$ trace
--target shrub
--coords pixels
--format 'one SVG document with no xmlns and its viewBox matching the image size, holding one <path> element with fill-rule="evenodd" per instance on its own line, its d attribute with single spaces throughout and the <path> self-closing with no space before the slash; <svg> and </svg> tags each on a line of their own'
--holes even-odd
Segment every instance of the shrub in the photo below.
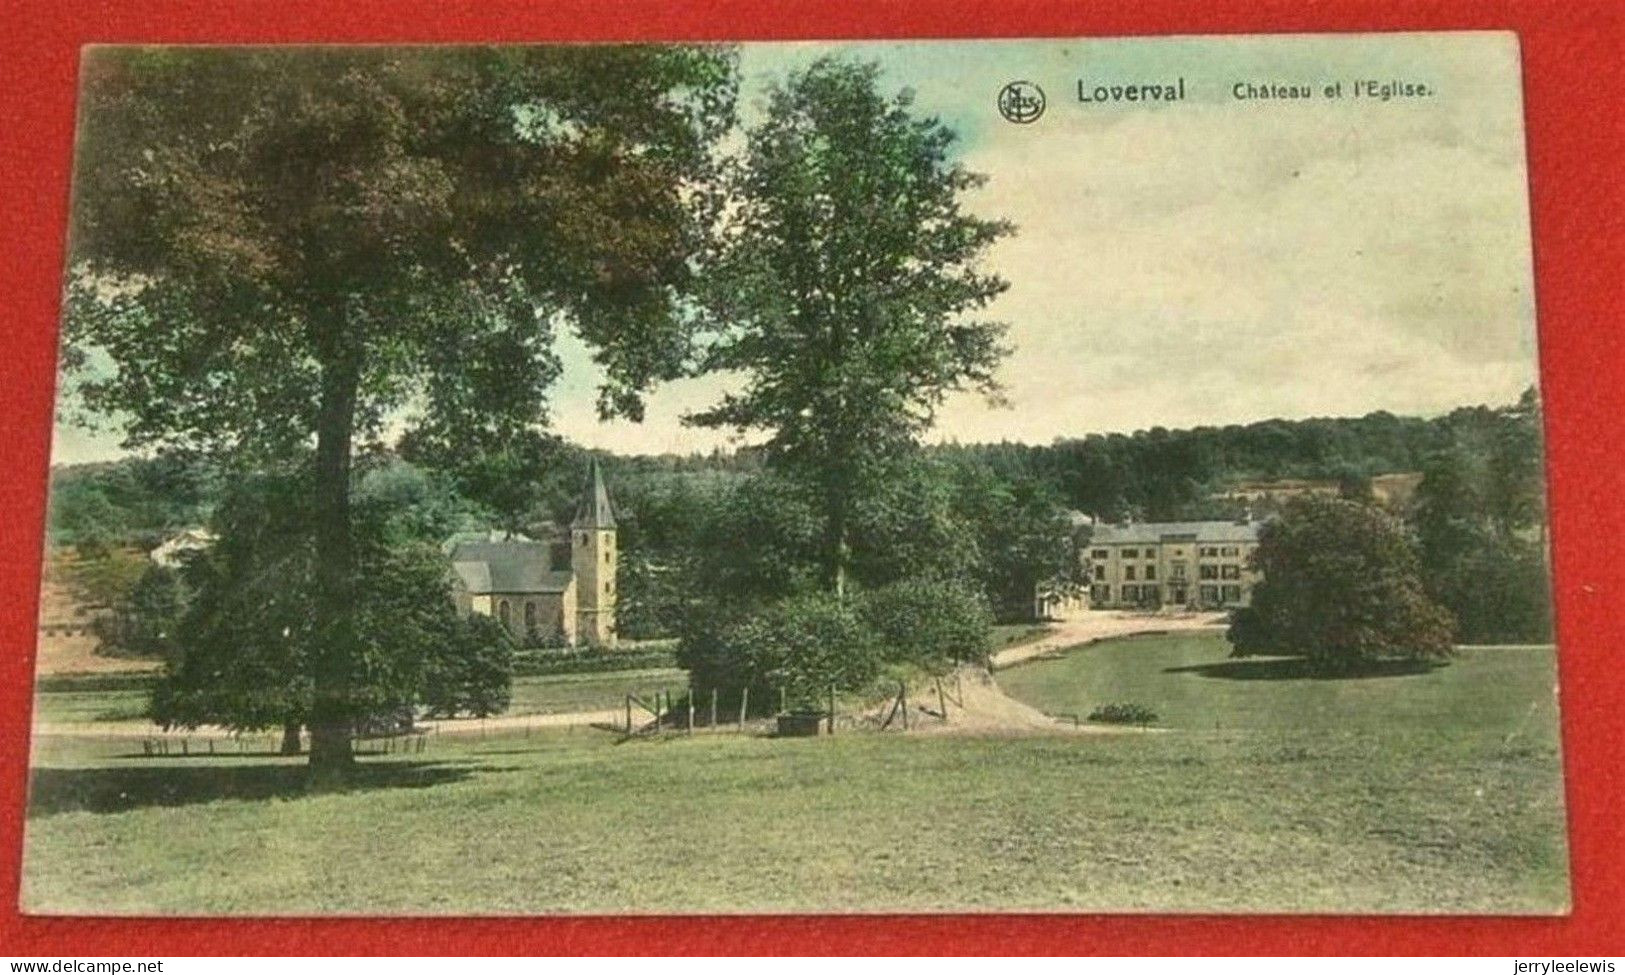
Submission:
<svg viewBox="0 0 1625 975">
<path fill-rule="evenodd" d="M 609 672 L 627 670 L 670 669 L 678 666 L 675 648 L 670 646 L 615 650 L 591 648 L 560 651 L 519 651 L 514 654 L 514 676 L 546 676 L 564 674 Z"/>
<path fill-rule="evenodd" d="M 1128 703 L 1110 703 L 1095 708 L 1088 716 L 1088 720 L 1093 722 L 1117 724 L 1131 724 L 1143 726 L 1155 723 L 1159 717 L 1157 713 L 1143 705 Z"/>
<path fill-rule="evenodd" d="M 862 622 L 874 632 L 883 663 L 910 663 L 934 671 L 942 671 L 963 660 L 985 661 L 990 650 L 992 618 L 985 596 L 962 583 L 948 581 L 904 580 L 864 593 L 856 605 Z"/>
<path fill-rule="evenodd" d="M 731 619 L 714 615 L 692 619 L 679 647 L 678 661 L 690 671 L 696 686 L 729 688 L 748 687 L 763 700 L 782 687 L 789 707 L 818 707 L 825 699 L 832 684 L 838 690 L 853 690 L 867 686 L 879 673 L 881 658 L 875 638 L 852 605 L 827 594 L 819 593 L 790 598 L 749 617 Z"/>
<path fill-rule="evenodd" d="M 1442 659 L 1451 655 L 1454 619 L 1425 592 L 1416 551 L 1397 521 L 1375 507 L 1338 499 L 1308 498 L 1289 503 L 1281 518 L 1264 526 L 1255 558 L 1264 577 L 1255 588 L 1251 607 L 1237 611 L 1228 635 L 1236 656 L 1275 654 L 1306 657 L 1317 673 L 1353 673 L 1381 661 Z"/>
<path fill-rule="evenodd" d="M 514 654 L 511 637 L 502 625 L 489 617 L 475 614 L 456 620 L 451 626 L 447 639 L 427 661 L 420 702 L 428 716 L 452 717 L 462 713 L 483 717 L 505 711 L 510 701 Z"/>
</svg>

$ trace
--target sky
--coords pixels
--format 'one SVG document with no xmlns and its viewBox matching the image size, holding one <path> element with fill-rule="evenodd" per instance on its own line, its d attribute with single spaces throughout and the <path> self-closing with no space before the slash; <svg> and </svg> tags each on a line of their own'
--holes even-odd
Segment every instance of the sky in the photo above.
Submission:
<svg viewBox="0 0 1625 975">
<path fill-rule="evenodd" d="M 989 250 L 985 265 L 1011 283 L 986 314 L 1007 324 L 1011 353 L 999 373 L 1008 406 L 998 407 L 971 393 L 945 403 L 931 440 L 1045 442 L 1097 432 L 1365 413 L 1436 414 L 1464 404 L 1511 402 L 1537 375 L 1519 62 L 1514 34 L 1476 33 L 1012 41 L 749 44 L 742 51 L 742 116 L 749 124 L 770 85 L 825 54 L 878 61 L 888 90 L 912 89 L 918 113 L 936 116 L 958 133 L 960 161 L 989 179 L 966 200 L 972 212 L 1013 221 L 1018 231 Z M 553 392 L 553 427 L 575 442 L 625 453 L 687 452 L 738 443 L 729 434 L 683 427 L 681 414 L 713 404 L 728 379 L 673 382 L 650 395 L 643 424 L 599 422 L 595 409 L 597 374 L 584 345 L 569 335 L 560 348 L 566 370 Z M 1184 78 L 1184 102 L 1081 102 L 1078 87 L 1174 83 Z M 55 460 L 67 463 L 118 456 L 116 429 L 93 434 L 58 426 Z M 1044 89 L 1046 111 L 1030 125 L 1007 122 L 997 111 L 997 92 L 1016 79 Z M 1353 95 L 1361 79 L 1425 85 L 1428 95 L 1381 100 Z M 1236 99 L 1236 84 L 1308 86 L 1311 99 Z"/>
</svg>

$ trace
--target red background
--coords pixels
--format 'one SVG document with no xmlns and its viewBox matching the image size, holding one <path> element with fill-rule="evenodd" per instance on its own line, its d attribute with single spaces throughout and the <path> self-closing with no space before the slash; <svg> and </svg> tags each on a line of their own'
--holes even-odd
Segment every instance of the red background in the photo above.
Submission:
<svg viewBox="0 0 1625 975">
<path fill-rule="evenodd" d="M 8 7 L 0 68 L 0 140 L 5 164 L 0 315 L 7 341 L 0 367 L 0 797 L 0 953 L 37 955 L 642 953 L 1565 954 L 1625 953 L 1625 746 L 1625 681 L 1620 672 L 1621 603 L 1625 601 L 1625 473 L 1618 433 L 1625 410 L 1625 358 L 1621 336 L 1621 142 L 1621 23 L 1608 0 L 1551 3 L 1444 0 L 1422 3 L 1327 0 L 1113 0 L 1092 4 L 1011 0 L 943 0 L 915 3 L 845 0 L 816 6 L 737 0 L 710 3 L 502 2 L 137 2 L 27 1 Z M 78 48 L 92 42 L 330 42 L 1039 36 L 1510 28 L 1522 35 L 1543 391 L 1546 406 L 1574 903 L 1572 916 L 1560 919 L 1073 916 L 653 918 L 426 920 L 127 920 L 21 917 L 17 912 L 32 667 Z"/>
</svg>

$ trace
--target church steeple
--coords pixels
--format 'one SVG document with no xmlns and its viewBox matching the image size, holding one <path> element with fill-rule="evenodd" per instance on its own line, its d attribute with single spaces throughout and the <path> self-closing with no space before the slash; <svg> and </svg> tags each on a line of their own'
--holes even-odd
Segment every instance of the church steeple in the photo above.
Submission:
<svg viewBox="0 0 1625 975">
<path fill-rule="evenodd" d="M 598 460 L 594 457 L 590 462 L 589 474 L 572 523 L 572 528 L 603 529 L 614 529 L 616 525 L 610 500 Z"/>
<path fill-rule="evenodd" d="M 608 490 L 597 458 L 591 461 L 586 483 L 571 526 L 571 558 L 574 575 L 578 640 L 592 645 L 614 646 L 617 638 L 615 620 L 618 555 L 616 542 L 617 530 Z"/>
</svg>

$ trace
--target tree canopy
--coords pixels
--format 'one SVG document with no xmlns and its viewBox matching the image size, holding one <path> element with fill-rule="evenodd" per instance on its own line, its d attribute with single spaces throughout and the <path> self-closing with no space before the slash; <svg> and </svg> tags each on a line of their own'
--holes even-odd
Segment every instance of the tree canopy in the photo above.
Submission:
<svg viewBox="0 0 1625 975">
<path fill-rule="evenodd" d="M 1238 610 L 1228 633 L 1236 656 L 1281 655 L 1305 657 L 1315 669 L 1325 673 L 1352 673 L 1386 661 L 1428 661 L 1444 659 L 1452 653 L 1454 619 L 1428 595 L 1416 552 L 1401 523 L 1377 507 L 1343 499 L 1308 497 L 1291 501 L 1280 518 L 1264 525 L 1254 557 L 1263 577 L 1254 587 L 1251 606 Z"/>
<path fill-rule="evenodd" d="M 570 326 L 588 343 L 605 377 L 598 404 L 605 415 L 640 416 L 643 390 L 687 368 L 695 320 L 685 306 L 716 212 L 714 144 L 733 120 L 734 53 L 721 47 L 553 46 L 549 47 L 105 48 L 91 52 L 84 71 L 65 362 L 87 409 L 124 418 L 128 446 L 175 445 L 266 460 L 285 458 L 314 441 L 310 495 L 316 553 L 311 764 L 326 779 L 351 765 L 349 729 L 368 696 L 352 605 L 358 568 L 350 524 L 351 463 L 356 442 L 378 438 L 386 418 L 404 410 L 424 452 L 458 460 L 534 441 L 546 419 L 546 390 L 558 371 L 553 333 Z"/>
<path fill-rule="evenodd" d="M 948 391 L 964 388 L 995 391 L 994 370 L 1004 354 L 1002 325 L 974 317 L 1008 285 L 977 266 L 989 245 L 1012 229 L 1007 223 L 975 217 L 963 208 L 963 195 L 983 181 L 952 159 L 953 131 L 935 118 L 916 117 L 909 92 L 888 97 L 878 89 L 878 66 L 824 58 L 770 91 L 763 121 L 748 133 L 744 158 L 730 175 L 731 206 L 713 278 L 705 294 L 720 329 L 703 367 L 740 372 L 745 388 L 688 419 L 697 425 L 768 431 L 771 461 L 817 491 L 825 583 L 840 592 L 850 560 L 851 518 L 859 499 L 887 477 L 893 461 L 913 447 Z"/>
</svg>

